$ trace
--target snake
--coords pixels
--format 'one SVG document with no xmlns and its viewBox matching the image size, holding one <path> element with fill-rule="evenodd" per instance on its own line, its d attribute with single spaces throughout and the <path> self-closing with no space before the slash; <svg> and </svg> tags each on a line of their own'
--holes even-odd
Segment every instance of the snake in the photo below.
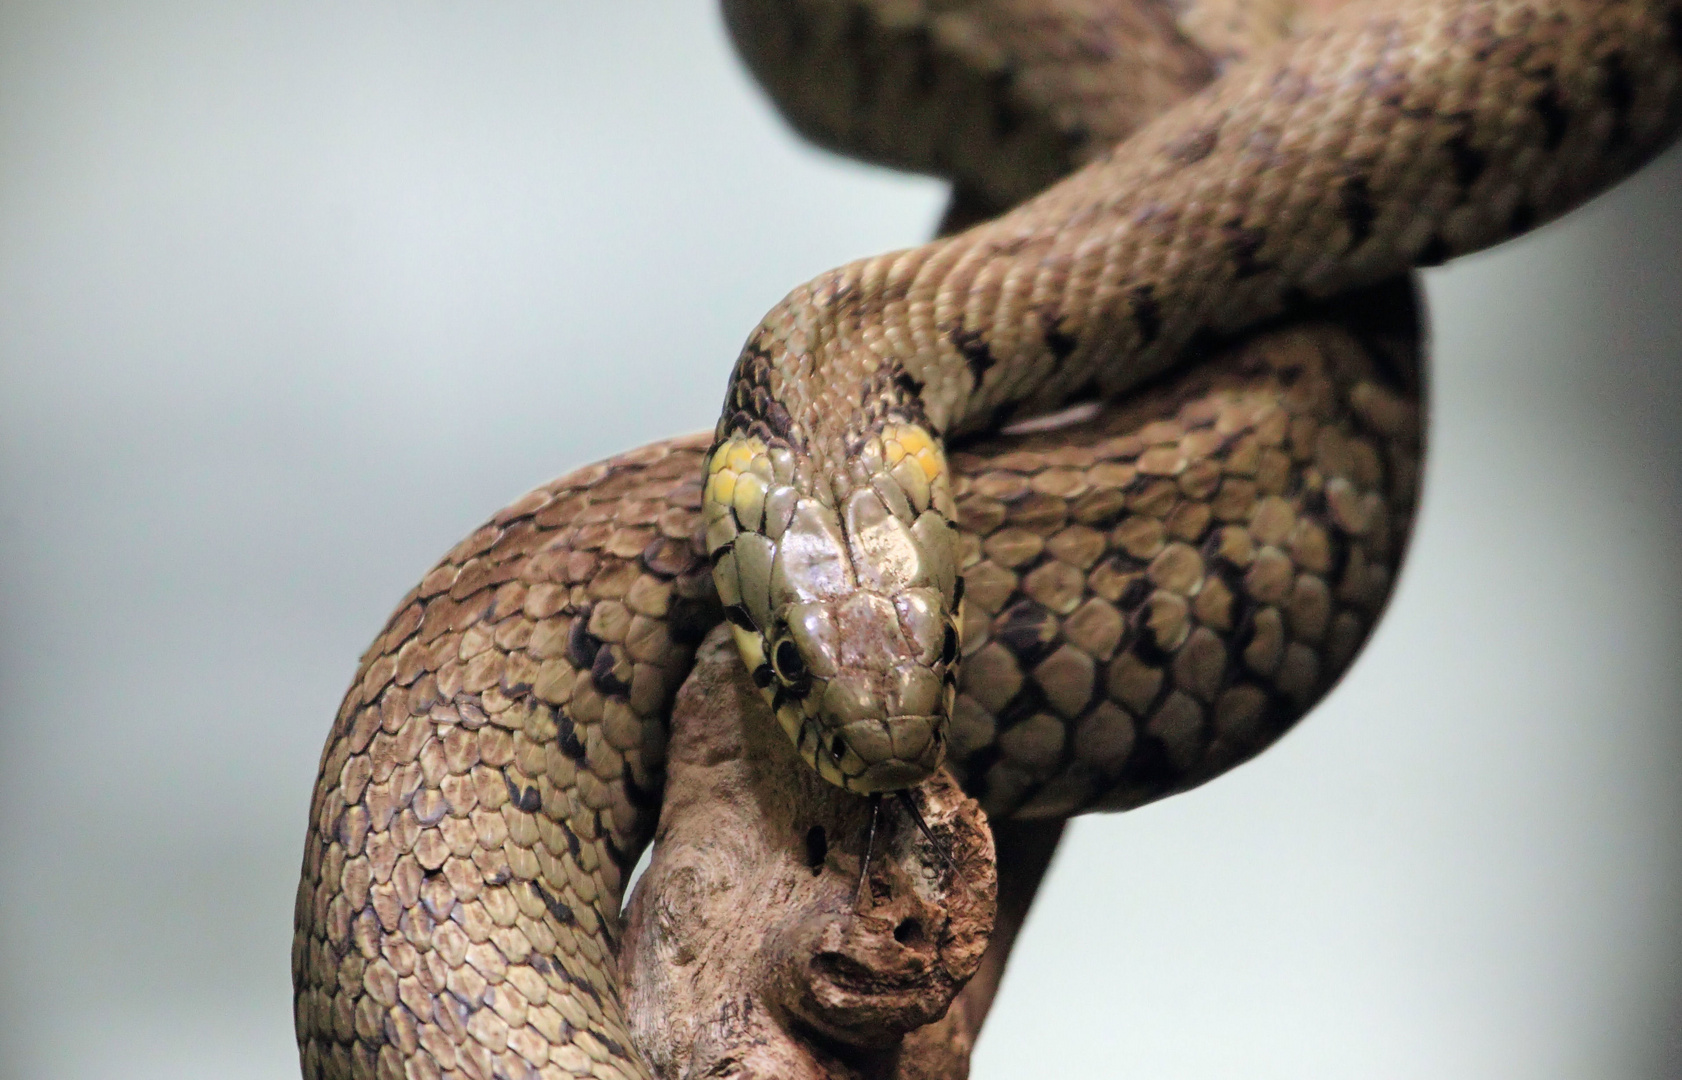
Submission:
<svg viewBox="0 0 1682 1080">
<path fill-rule="evenodd" d="M 1490 246 L 1560 216 L 1654 157 L 1682 129 L 1682 3 L 1656 0 L 725 0 L 723 16 L 743 58 L 797 130 L 819 144 L 953 181 L 953 195 L 936 241 L 839 267 L 793 290 L 746 339 L 714 431 L 659 442 L 580 469 L 521 497 L 452 549 L 399 604 L 362 659 L 326 740 L 310 807 L 292 944 L 295 1027 L 305 1077 L 641 1078 L 653 1075 L 630 1041 L 616 971 L 620 899 L 658 819 L 669 711 L 703 636 L 727 621 L 749 672 L 808 767 L 859 795 L 901 790 L 946 766 L 996 822 L 1128 809 L 1198 785 L 1253 757 L 1291 727 L 1346 671 L 1384 609 L 1406 548 L 1422 471 L 1423 317 L 1410 271 Z"/>
</svg>

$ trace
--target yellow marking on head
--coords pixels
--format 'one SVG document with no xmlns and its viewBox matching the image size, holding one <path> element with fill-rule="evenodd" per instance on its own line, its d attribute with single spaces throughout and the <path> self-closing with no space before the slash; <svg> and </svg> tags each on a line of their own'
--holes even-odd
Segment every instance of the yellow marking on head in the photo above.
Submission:
<svg viewBox="0 0 1682 1080">
<path fill-rule="evenodd" d="M 741 496 L 746 499 L 751 491 L 758 491 L 757 499 L 762 505 L 764 488 L 761 475 L 770 471 L 770 461 L 764 440 L 746 436 L 733 436 L 713 452 L 708 462 L 708 478 L 704 491 L 706 518 L 709 522 L 730 516 L 744 480 L 754 477 Z"/>
<path fill-rule="evenodd" d="M 931 435 L 922 427 L 914 425 L 898 425 L 894 430 L 894 437 L 905 449 L 908 454 L 916 455 L 936 445 Z"/>
<path fill-rule="evenodd" d="M 728 463 L 730 468 L 740 473 L 749 471 L 755 456 L 763 453 L 765 448 L 762 442 L 756 439 L 739 439 L 732 441 L 729 445 Z"/>
<path fill-rule="evenodd" d="M 915 456 L 925 475 L 932 484 L 939 477 L 945 474 L 946 464 L 943 456 L 936 447 L 931 446 L 926 449 L 917 452 Z"/>
<path fill-rule="evenodd" d="M 908 456 L 916 459 L 930 482 L 946 471 L 944 456 L 939 445 L 930 433 L 920 426 L 907 424 L 897 424 L 884 427 L 882 434 L 885 460 L 890 469 Z"/>
<path fill-rule="evenodd" d="M 729 467 L 738 472 L 746 471 L 754 458 L 767 455 L 768 448 L 764 440 L 751 436 L 739 434 L 730 437 L 713 451 L 708 464 L 709 471 L 717 472 Z"/>
<path fill-rule="evenodd" d="M 762 519 L 763 507 L 766 496 L 766 486 L 763 480 L 753 472 L 746 472 L 737 477 L 732 498 L 732 502 L 738 518 L 743 523 L 744 527 L 755 528 Z"/>
<path fill-rule="evenodd" d="M 705 492 L 705 498 L 708 502 L 729 508 L 733 500 L 737 477 L 737 472 L 727 469 L 716 472 L 709 478 Z"/>
</svg>

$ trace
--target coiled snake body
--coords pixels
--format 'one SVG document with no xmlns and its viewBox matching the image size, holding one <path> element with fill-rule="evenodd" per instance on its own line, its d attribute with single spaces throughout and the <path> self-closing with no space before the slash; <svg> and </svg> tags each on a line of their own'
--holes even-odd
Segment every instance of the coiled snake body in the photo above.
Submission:
<svg viewBox="0 0 1682 1080">
<path fill-rule="evenodd" d="M 298 1041 L 306 1076 L 639 1077 L 612 975 L 619 894 L 658 813 L 667 712 L 702 635 L 728 616 L 747 660 L 805 761 L 857 792 L 905 787 L 945 761 L 996 819 L 1127 808 L 1197 784 L 1254 755 L 1285 731 L 1348 666 L 1387 599 L 1411 523 L 1420 457 L 1418 318 L 1406 269 L 1484 247 L 1562 213 L 1650 158 L 1682 125 L 1682 7 L 1673 0 L 1404 0 L 1339 8 L 1318 21 L 1287 3 L 1116 6 L 1091 0 L 728 0 L 725 12 L 745 56 L 799 128 L 819 141 L 955 178 L 944 241 L 842 267 L 794 291 L 748 340 L 714 435 L 658 443 L 577 472 L 518 500 L 451 552 L 402 603 L 364 658 L 323 752 L 297 902 L 293 962 Z M 1050 429 L 946 444 L 1091 397 L 1115 403 Z"/>
</svg>

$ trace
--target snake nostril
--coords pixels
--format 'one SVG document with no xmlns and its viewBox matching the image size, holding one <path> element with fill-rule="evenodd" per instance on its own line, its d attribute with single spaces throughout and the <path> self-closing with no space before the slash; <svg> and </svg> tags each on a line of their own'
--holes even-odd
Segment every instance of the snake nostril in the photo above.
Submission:
<svg viewBox="0 0 1682 1080">
<path fill-rule="evenodd" d="M 950 664 L 956 659 L 958 650 L 958 635 L 955 627 L 949 623 L 946 627 L 942 646 L 941 659 L 942 663 Z"/>
<path fill-rule="evenodd" d="M 914 944 L 922 938 L 922 927 L 916 919 L 906 919 L 898 924 L 893 933 L 895 940 L 902 944 Z"/>
</svg>

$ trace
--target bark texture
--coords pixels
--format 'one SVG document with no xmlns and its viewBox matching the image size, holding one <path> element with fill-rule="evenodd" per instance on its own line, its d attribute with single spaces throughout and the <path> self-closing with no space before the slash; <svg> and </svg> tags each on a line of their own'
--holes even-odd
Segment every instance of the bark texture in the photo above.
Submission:
<svg viewBox="0 0 1682 1080">
<path fill-rule="evenodd" d="M 900 800 L 890 796 L 873 812 L 870 802 L 826 783 L 801 763 L 742 667 L 728 633 L 720 628 L 704 643 L 675 707 L 665 799 L 650 868 L 631 898 L 620 961 L 633 1040 L 659 1076 L 859 1080 L 967 1076 L 970 1048 L 997 979 L 958 998 L 983 961 L 993 927 L 997 886 L 992 838 L 981 810 L 943 771 L 909 794 L 946 856 L 942 856 Z M 866 877 L 859 876 L 867 844 L 872 848 Z"/>
</svg>

